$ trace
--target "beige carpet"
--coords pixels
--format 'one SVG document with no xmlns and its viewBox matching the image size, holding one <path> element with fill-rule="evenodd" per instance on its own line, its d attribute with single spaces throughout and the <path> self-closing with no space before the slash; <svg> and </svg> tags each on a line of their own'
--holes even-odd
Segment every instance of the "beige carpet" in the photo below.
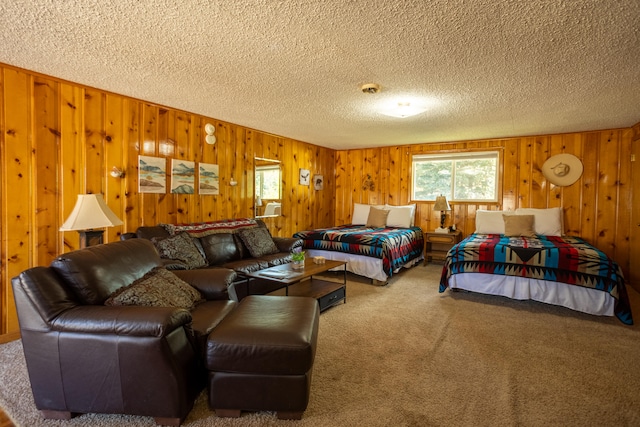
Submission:
<svg viewBox="0 0 640 427">
<path fill-rule="evenodd" d="M 330 309 L 321 315 L 319 342 L 309 407 L 301 421 L 280 421 L 271 413 L 244 413 L 240 419 L 221 419 L 208 409 L 204 393 L 184 424 L 190 426 L 570 426 L 640 426 L 640 326 L 624 326 L 615 318 L 596 317 L 538 303 L 513 301 L 504 298 L 466 293 L 437 293 L 440 266 L 417 266 L 394 277 L 388 286 L 376 287 L 355 276 L 350 276 L 347 292 L 347 303 Z M 42 420 L 34 407 L 19 341 L 0 346 L 0 404 L 18 426 L 153 426 L 152 418 L 87 414 L 67 422 Z M 640 296 L 630 288 L 636 323 L 640 325 Z"/>
</svg>

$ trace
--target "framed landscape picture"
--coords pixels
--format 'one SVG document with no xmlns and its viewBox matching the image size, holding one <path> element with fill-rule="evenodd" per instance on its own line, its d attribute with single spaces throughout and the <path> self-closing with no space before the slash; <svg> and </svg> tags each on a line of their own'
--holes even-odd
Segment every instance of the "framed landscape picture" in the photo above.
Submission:
<svg viewBox="0 0 640 427">
<path fill-rule="evenodd" d="M 171 191 L 171 193 L 180 194 L 195 194 L 195 163 L 196 162 L 176 159 L 172 159 Z"/>
<path fill-rule="evenodd" d="M 138 179 L 140 193 L 166 193 L 166 159 L 162 158 L 140 155 L 138 169 L 139 174 Z"/>
<path fill-rule="evenodd" d="M 199 182 L 198 187 L 200 195 L 219 195 L 219 166 L 216 164 L 199 163 Z"/>
</svg>

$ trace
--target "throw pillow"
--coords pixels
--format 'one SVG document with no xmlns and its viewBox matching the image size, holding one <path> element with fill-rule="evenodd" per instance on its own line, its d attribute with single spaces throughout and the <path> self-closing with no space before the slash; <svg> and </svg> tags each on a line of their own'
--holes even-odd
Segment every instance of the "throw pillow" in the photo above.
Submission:
<svg viewBox="0 0 640 427">
<path fill-rule="evenodd" d="M 127 306 L 131 305 L 138 306 L 172 307 L 177 307 L 191 309 L 198 300 L 202 299 L 201 294 L 194 288 L 174 274 L 162 267 L 156 267 L 141 278 L 129 285 L 121 288 L 115 292 L 105 301 L 105 305 L 114 306 Z"/>
<path fill-rule="evenodd" d="M 152 239 L 153 242 L 162 258 L 182 261 L 187 267 L 189 269 L 199 268 L 208 265 L 205 259 L 201 254 L 193 240 L 188 233 L 184 232 L 173 236 L 162 239 Z"/>
<path fill-rule="evenodd" d="M 536 233 L 540 235 L 555 236 L 561 236 L 564 234 L 563 227 L 563 209 L 559 207 L 555 208 L 540 209 L 532 208 L 519 208 L 514 212 L 518 215 L 534 215 L 535 219 L 534 222 Z"/>
<path fill-rule="evenodd" d="M 371 207 L 368 218 L 366 224 L 367 227 L 371 227 L 378 228 L 386 227 L 387 220 L 390 210 L 380 209 L 375 207 Z"/>
<path fill-rule="evenodd" d="M 267 229 L 263 227 L 256 227 L 242 230 L 238 233 L 241 239 L 247 248 L 252 257 L 257 258 L 266 255 L 278 253 L 279 251 Z"/>
<path fill-rule="evenodd" d="M 514 237 L 522 236 L 527 237 L 536 237 L 534 226 L 534 215 L 503 215 L 505 229 L 504 234 L 505 236 Z"/>
</svg>

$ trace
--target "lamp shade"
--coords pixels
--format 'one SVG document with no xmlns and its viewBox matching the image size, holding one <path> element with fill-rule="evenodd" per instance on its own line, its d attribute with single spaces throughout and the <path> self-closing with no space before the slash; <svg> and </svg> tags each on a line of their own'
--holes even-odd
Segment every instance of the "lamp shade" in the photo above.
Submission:
<svg viewBox="0 0 640 427">
<path fill-rule="evenodd" d="M 60 228 L 60 231 L 84 230 L 122 225 L 123 223 L 109 208 L 103 198 L 102 194 L 80 194 L 73 210 L 65 222 Z"/>
<path fill-rule="evenodd" d="M 437 211 L 447 211 L 451 210 L 451 209 L 444 195 L 440 195 L 442 196 L 437 196 L 436 199 L 434 206 L 434 210 Z"/>
</svg>

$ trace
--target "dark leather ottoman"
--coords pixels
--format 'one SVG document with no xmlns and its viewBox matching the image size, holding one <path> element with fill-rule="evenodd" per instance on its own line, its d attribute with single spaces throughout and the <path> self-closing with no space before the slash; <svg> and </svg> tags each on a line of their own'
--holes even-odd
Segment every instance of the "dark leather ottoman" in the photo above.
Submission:
<svg viewBox="0 0 640 427">
<path fill-rule="evenodd" d="M 206 364 L 209 374 L 209 404 L 219 417 L 238 417 L 242 411 L 275 411 L 280 419 L 300 419 L 308 404 L 313 364 L 315 355 L 319 320 L 318 303 L 314 298 L 253 295 L 246 297 L 211 333 L 207 339 Z"/>
</svg>

